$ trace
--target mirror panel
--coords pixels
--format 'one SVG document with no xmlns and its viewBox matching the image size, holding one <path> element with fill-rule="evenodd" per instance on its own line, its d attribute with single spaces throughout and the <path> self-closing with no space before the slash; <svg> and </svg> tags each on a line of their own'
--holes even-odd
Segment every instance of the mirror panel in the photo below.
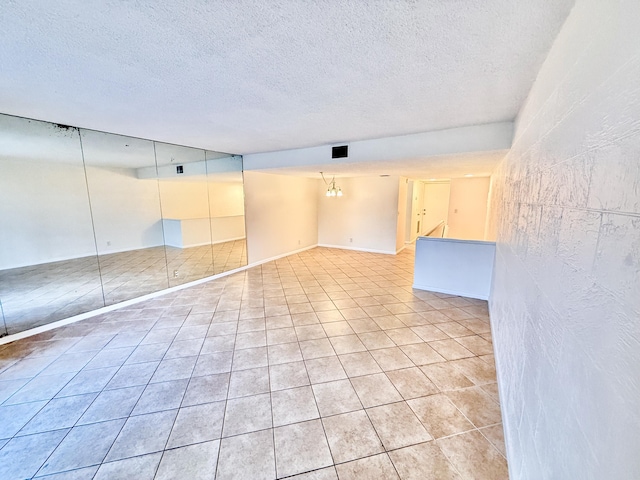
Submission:
<svg viewBox="0 0 640 480">
<path fill-rule="evenodd" d="M 213 258 L 211 246 L 211 227 L 209 211 L 209 199 L 204 150 L 163 143 L 155 142 L 158 181 L 159 185 L 166 256 L 170 287 L 178 285 L 213 275 Z"/>
<path fill-rule="evenodd" d="M 2 221 L 0 232 L 0 296 L 8 333 L 15 333 L 104 306 L 89 200 L 80 144 L 80 136 L 77 128 L 5 115 L 0 115 L 0 217 Z"/>
<path fill-rule="evenodd" d="M 82 129 L 80 130 L 93 219 L 98 256 L 106 306 L 168 288 L 168 277 L 162 225 L 162 219 L 153 141 Z"/>
<path fill-rule="evenodd" d="M 246 265 L 242 157 L 0 114 L 0 293 L 0 336 L 15 333 Z"/>
<path fill-rule="evenodd" d="M 212 244 L 214 273 L 218 274 L 247 265 L 247 258 L 244 207 L 244 195 L 242 169 L 242 157 L 211 151 L 205 151 L 209 194 Z"/>
</svg>

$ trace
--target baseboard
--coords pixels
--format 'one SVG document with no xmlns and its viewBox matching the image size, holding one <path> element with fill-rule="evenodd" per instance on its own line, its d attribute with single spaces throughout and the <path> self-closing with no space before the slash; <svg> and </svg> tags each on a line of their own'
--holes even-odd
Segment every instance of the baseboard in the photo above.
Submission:
<svg viewBox="0 0 640 480">
<path fill-rule="evenodd" d="M 260 265 L 292 255 L 306 251 L 315 248 L 319 246 L 318 243 L 310 246 L 304 247 L 296 250 L 281 254 L 264 259 L 254 262 L 253 262 L 247 266 L 252 267 Z"/>
<path fill-rule="evenodd" d="M 71 324 L 125 307 L 156 298 L 171 293 L 237 273 L 268 262 L 315 248 L 318 245 L 312 245 L 300 249 L 265 259 L 225 272 L 159 291 L 111 305 L 53 322 L 49 324 L 41 326 L 13 334 L 0 338 L 0 345 L 2 345 L 33 336 L 64 326 Z"/>
<path fill-rule="evenodd" d="M 320 247 L 338 249 L 356 251 L 364 252 L 369 253 L 374 253 L 383 254 L 394 255 L 397 253 L 394 251 L 390 251 L 373 249 L 353 247 L 350 247 L 338 245 L 323 244 L 319 244 L 316 246 Z"/>
<path fill-rule="evenodd" d="M 222 243 L 223 243 L 240 240 L 245 239 L 246 239 L 246 236 L 242 236 L 240 237 L 230 238 L 228 239 L 215 241 L 211 242 L 212 245 L 216 245 Z"/>
<path fill-rule="evenodd" d="M 395 252 L 396 255 L 401 252 L 405 249 L 406 249 L 409 244 L 404 243 L 406 244 Z"/>
<path fill-rule="evenodd" d="M 448 294 L 458 296 L 477 299 L 484 300 L 488 300 L 488 296 L 480 295 L 476 293 L 472 292 L 457 291 L 453 290 L 438 288 L 439 287 L 421 285 L 413 284 L 411 288 L 421 290 L 432 292 Z"/>
</svg>

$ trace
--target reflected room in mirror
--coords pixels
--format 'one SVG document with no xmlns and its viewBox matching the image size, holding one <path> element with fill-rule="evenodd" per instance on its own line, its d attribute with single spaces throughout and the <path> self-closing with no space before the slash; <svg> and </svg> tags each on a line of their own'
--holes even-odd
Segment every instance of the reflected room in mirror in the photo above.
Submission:
<svg viewBox="0 0 640 480">
<path fill-rule="evenodd" d="M 244 266 L 247 262 L 245 235 L 242 157 L 10 116 L 0 114 L 0 335 L 11 334 Z"/>
</svg>

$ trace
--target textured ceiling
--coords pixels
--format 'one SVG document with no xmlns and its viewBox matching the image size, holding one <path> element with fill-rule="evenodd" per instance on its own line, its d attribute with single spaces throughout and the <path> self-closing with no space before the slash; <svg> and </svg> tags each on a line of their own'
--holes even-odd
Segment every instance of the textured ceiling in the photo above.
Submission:
<svg viewBox="0 0 640 480">
<path fill-rule="evenodd" d="M 0 15 L 0 112 L 169 142 L 237 153 L 268 151 L 401 134 L 514 119 L 539 68 L 574 0 L 427 0 L 423 1 L 307 0 L 184 0 L 172 2 L 104 0 L 96 3 L 83 0 L 3 0 Z"/>
</svg>

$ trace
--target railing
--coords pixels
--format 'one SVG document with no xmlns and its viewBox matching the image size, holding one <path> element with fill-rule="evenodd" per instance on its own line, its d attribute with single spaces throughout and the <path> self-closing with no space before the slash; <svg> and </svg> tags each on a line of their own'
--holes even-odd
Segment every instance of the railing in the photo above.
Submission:
<svg viewBox="0 0 640 480">
<path fill-rule="evenodd" d="M 445 222 L 444 220 L 439 222 L 436 226 L 423 236 L 431 237 L 442 238 L 444 238 L 445 231 L 446 227 Z"/>
</svg>

